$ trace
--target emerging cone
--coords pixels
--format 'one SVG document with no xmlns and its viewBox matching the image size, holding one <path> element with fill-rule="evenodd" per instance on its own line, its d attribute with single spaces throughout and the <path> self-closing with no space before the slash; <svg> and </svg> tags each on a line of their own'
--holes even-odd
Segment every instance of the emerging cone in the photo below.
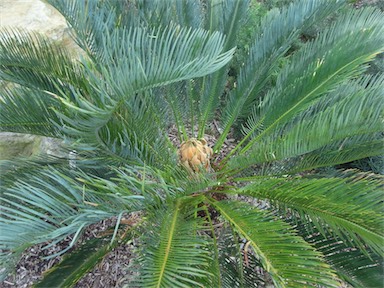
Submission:
<svg viewBox="0 0 384 288">
<path fill-rule="evenodd" d="M 203 138 L 200 139 L 192 138 L 182 143 L 178 152 L 180 161 L 183 166 L 193 173 L 199 172 L 201 168 L 208 172 L 211 169 L 210 164 L 210 158 L 213 153 L 212 149 L 208 146 L 206 140 Z"/>
</svg>

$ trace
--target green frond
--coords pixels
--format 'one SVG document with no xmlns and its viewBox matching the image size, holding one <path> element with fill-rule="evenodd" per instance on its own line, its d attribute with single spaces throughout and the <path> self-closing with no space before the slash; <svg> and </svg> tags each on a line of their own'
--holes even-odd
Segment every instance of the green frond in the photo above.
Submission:
<svg viewBox="0 0 384 288">
<path fill-rule="evenodd" d="M 241 70 L 237 82 L 236 88 L 230 92 L 227 102 L 222 112 L 221 124 L 223 127 L 223 133 L 217 143 L 215 148 L 219 149 L 224 141 L 231 127 L 239 117 L 245 120 L 251 111 L 250 107 L 262 96 L 262 90 L 266 88 L 266 85 L 272 75 L 278 67 L 280 61 L 292 44 L 299 36 L 301 32 L 340 8 L 344 1 L 297 1 L 289 6 L 281 10 L 275 9 L 270 11 L 265 17 L 258 28 L 257 36 L 250 49 L 249 56 Z"/>
<path fill-rule="evenodd" d="M 13 88 L 6 88 L 2 89 L 0 99 L 0 131 L 24 133 L 54 137 L 58 135 L 56 127 L 51 123 L 59 120 L 58 119 L 52 108 L 62 108 L 60 101 L 40 90 L 24 88 L 25 87 L 15 87 Z M 32 109 L 35 113 L 30 113 Z"/>
<path fill-rule="evenodd" d="M 222 15 L 218 15 L 219 22 L 222 19 L 221 27 L 217 27 L 216 29 L 210 29 L 211 32 L 216 30 L 221 32 L 226 35 L 226 39 L 225 50 L 229 49 L 233 47 L 233 43 L 236 43 L 238 33 L 241 27 L 244 23 L 244 17 L 246 17 L 246 13 L 249 8 L 250 0 L 236 1 L 227 0 L 223 2 L 223 10 Z M 213 5 L 219 6 L 213 1 Z"/>
<path fill-rule="evenodd" d="M 203 80 L 202 86 L 202 91 L 200 91 L 200 98 L 198 102 L 199 106 L 198 123 L 199 131 L 197 137 L 202 138 L 205 132 L 206 127 L 210 122 L 213 118 L 215 109 L 219 104 L 219 98 L 224 91 L 227 76 L 222 76 L 227 74 L 227 68 L 223 68 L 212 75 L 206 76 Z"/>
<path fill-rule="evenodd" d="M 116 7 L 109 5 L 111 1 L 103 1 L 104 6 L 100 1 L 76 1 L 72 0 L 68 1 L 52 0 L 48 0 L 46 1 L 62 14 L 65 18 L 71 29 L 72 37 L 76 42 L 87 54 L 87 55 L 98 63 L 103 62 L 104 58 L 103 52 L 101 48 L 103 36 L 103 32 L 107 30 L 111 31 L 116 25 L 117 28 L 119 21 L 119 15 L 117 15 Z"/>
<path fill-rule="evenodd" d="M 382 264 L 383 258 L 373 254 L 370 258 L 357 249 L 346 247 L 340 243 L 339 247 L 328 248 L 328 251 L 323 250 L 322 252 L 330 264 L 337 272 L 340 278 L 354 287 L 380 287 L 383 282 L 383 277 L 382 272 L 384 268 Z"/>
<path fill-rule="evenodd" d="M 90 87 L 97 87 L 90 99 L 80 91 L 72 90 L 70 95 L 61 101 L 78 116 L 62 115 L 61 111 L 56 111 L 65 125 L 61 128 L 65 134 L 74 138 L 80 137 L 91 144 L 99 147 L 104 145 L 106 150 L 110 150 L 117 136 L 124 139 L 128 144 L 137 142 L 139 146 L 129 146 L 130 151 L 139 151 L 140 145 L 154 153 L 159 143 L 154 142 L 153 139 L 162 139 L 158 135 L 165 132 L 158 129 L 160 119 L 156 105 L 141 92 L 160 86 L 187 79 L 206 75 L 218 69 L 227 63 L 232 58 L 233 50 L 222 53 L 225 37 L 218 32 L 210 33 L 201 29 L 192 30 L 192 29 L 173 27 L 153 29 L 135 28 L 117 29 L 106 35 L 103 44 L 106 52 L 105 57 L 107 65 L 101 69 L 105 85 L 100 85 L 100 74 L 93 71 L 93 66 L 84 66 Z M 114 127 L 116 123 L 121 123 L 118 127 Z M 121 38 L 126 45 L 122 45 Z M 58 123 L 58 128 L 63 125 Z M 116 131 L 111 131 L 113 126 Z M 168 159 L 165 155 L 162 159 Z M 165 146 L 164 151 L 169 148 Z M 148 112 L 153 109 L 153 113 Z"/>
<path fill-rule="evenodd" d="M 175 187 L 167 177 L 178 177 L 174 174 L 171 174 L 167 171 L 163 171 L 147 166 L 136 166 L 136 167 L 128 165 L 115 170 L 118 176 L 119 177 L 113 177 L 113 183 L 111 180 L 109 185 L 114 185 L 117 187 L 129 187 L 128 192 L 137 195 L 142 195 L 138 198 L 144 197 L 145 203 L 150 203 L 146 206 L 161 205 L 167 199 L 174 197 L 182 192 L 179 187 Z M 88 181 L 91 186 L 94 180 L 89 177 Z"/>
<path fill-rule="evenodd" d="M 185 0 L 181 1 L 175 0 L 164 1 L 160 0 L 147 1 L 141 0 L 130 1 L 112 0 L 86 2 L 73 0 L 66 1 L 54 0 L 46 0 L 52 5 L 65 17 L 71 28 L 76 41 L 91 57 L 99 62 L 104 62 L 103 37 L 104 31 L 111 31 L 117 28 L 136 26 L 145 28 L 162 27 L 168 26 L 172 23 L 186 27 L 200 28 L 203 20 L 201 3 L 191 0 Z M 90 17 L 82 17 L 87 14 Z"/>
<path fill-rule="evenodd" d="M 226 35 L 226 39 L 224 45 L 225 49 L 229 49 L 233 47 L 241 24 L 244 19 L 249 3 L 249 1 L 233 1 L 229 0 L 223 1 L 218 1 L 214 0 L 208 5 L 206 29 L 213 33 L 213 31 L 220 31 Z M 204 78 L 201 88 L 199 102 L 199 128 L 198 137 L 203 137 L 206 126 L 214 115 L 214 111 L 218 107 L 220 98 L 223 93 L 227 79 L 227 73 L 228 67 L 224 66 L 223 68 Z"/>
<path fill-rule="evenodd" d="M 127 1 L 126 2 L 117 0 L 107 0 L 112 7 L 116 7 L 116 11 L 118 12 L 118 25 L 128 27 L 133 25 L 147 27 L 155 27 L 166 26 L 171 23 L 184 24 L 183 26 L 190 26 L 183 23 L 184 18 L 178 14 L 175 6 L 181 2 L 187 2 L 185 1 L 179 1 L 171 0 L 167 1 L 155 0 L 149 2 L 145 0 Z M 186 6 L 193 9 L 188 12 L 196 12 L 190 5 Z M 199 6 L 199 3 L 195 4 Z"/>
<path fill-rule="evenodd" d="M 169 163 L 176 164 L 176 156 L 175 149 L 168 138 L 168 132 L 166 131 L 167 123 L 160 117 L 169 111 L 160 109 L 148 100 L 149 97 L 154 97 L 151 92 L 147 95 L 138 94 L 134 101 L 126 101 L 124 105 L 119 110 L 114 112 L 114 114 L 106 124 L 98 130 L 99 139 L 95 139 L 102 143 L 102 148 L 107 148 L 109 152 L 123 159 L 131 159 L 139 163 L 146 163 L 154 166 L 161 167 Z M 92 121 L 92 119 L 87 120 L 85 121 Z"/>
<path fill-rule="evenodd" d="M 223 287 L 223 276 L 226 275 L 221 273 L 221 266 L 220 268 L 221 262 L 219 256 L 219 251 L 218 238 L 215 231 L 214 224 L 211 217 L 207 206 L 203 206 L 203 210 L 205 214 L 208 228 L 212 240 L 210 245 L 208 246 L 208 250 L 213 252 L 212 258 L 208 266 L 208 271 L 210 272 L 210 276 L 207 280 L 205 285 L 207 285 L 220 288 Z M 196 213 L 197 216 L 197 210 Z"/>
<path fill-rule="evenodd" d="M 384 91 L 384 77 L 372 77 L 368 76 L 354 81 L 349 81 L 338 87 L 317 103 L 297 116 L 280 128 L 276 130 L 274 134 L 268 137 L 264 137 L 263 141 L 252 147 L 245 157 L 241 155 L 234 158 L 229 161 L 229 166 L 234 169 L 248 167 L 255 164 L 277 161 L 289 158 L 300 156 L 314 151 L 318 152 L 317 155 L 320 159 L 323 156 L 319 149 L 332 145 L 339 153 L 341 145 L 335 145 L 349 140 L 349 148 L 353 150 L 353 138 L 357 149 L 357 147 L 364 143 L 364 136 L 382 132 L 382 122 L 384 105 L 382 99 L 382 91 Z M 369 152 L 375 154 L 375 150 L 366 150 Z M 329 165 L 337 164 L 337 162 L 330 162 Z M 354 153 L 349 153 L 351 157 Z"/>
<path fill-rule="evenodd" d="M 200 226 L 197 219 L 191 218 L 190 211 L 184 211 L 180 201 L 176 200 L 175 204 L 171 204 L 163 209 L 157 209 L 150 219 L 150 225 L 146 227 L 144 241 L 149 245 L 142 250 L 142 256 L 139 285 L 143 287 L 192 287 L 199 286 L 199 279 L 208 277 L 207 268 L 209 261 L 209 252 L 203 248 L 207 245 L 205 240 L 198 236 L 195 229 Z"/>
<path fill-rule="evenodd" d="M 57 287 L 73 287 L 78 281 L 104 258 L 113 248 L 117 246 L 115 242 L 114 245 L 110 245 L 110 236 L 107 237 L 95 238 L 84 243 L 78 248 L 66 255 L 62 261 L 44 273 L 44 278 L 32 287 L 36 288 Z"/>
<path fill-rule="evenodd" d="M 197 28 L 202 26 L 203 19 L 202 18 L 202 9 L 200 3 L 197 2 L 193 0 L 189 0 L 177 1 L 177 0 L 173 2 L 175 2 L 176 8 L 177 13 L 176 14 L 178 17 L 179 21 L 177 22 L 181 24 L 179 25 L 190 27 Z M 171 18 L 174 19 L 175 17 Z"/>
<path fill-rule="evenodd" d="M 205 17 L 204 28 L 210 31 L 218 31 L 222 28 L 223 20 L 223 11 L 224 1 L 214 0 L 207 3 L 206 7 L 207 11 Z"/>
<path fill-rule="evenodd" d="M 35 33 L 18 30 L 2 29 L 0 32 L 0 80 L 3 80 L 19 84 L 23 86 L 40 90 L 57 91 L 58 86 L 64 89 L 72 85 L 76 87 L 81 87 L 85 81 L 81 73 L 81 66 L 72 60 L 71 56 L 67 50 L 58 44 L 51 41 L 42 35 Z"/>
<path fill-rule="evenodd" d="M 198 102 L 198 89 L 195 89 L 197 85 L 195 80 L 187 80 L 162 87 L 158 89 L 154 89 L 154 94 L 159 94 L 157 104 L 156 109 L 158 109 L 166 122 L 167 127 L 174 125 L 176 126 L 180 142 L 187 140 L 189 136 L 193 136 L 193 133 L 186 130 L 194 131 L 195 129 L 197 110 L 194 104 Z M 191 128 L 186 128 L 189 123 Z"/>
<path fill-rule="evenodd" d="M 244 139 L 242 145 L 248 138 L 253 137 L 251 141 L 242 149 L 242 154 L 263 138 L 274 133 L 276 129 L 282 126 L 308 107 L 315 104 L 325 94 L 335 88 L 339 84 L 353 76 L 360 74 L 363 70 L 363 64 L 371 60 L 374 56 L 382 51 L 384 39 L 382 12 L 370 9 L 353 10 L 341 16 L 339 20 L 323 32 L 313 41 L 307 44 L 291 58 L 291 62 L 280 73 L 275 86 L 268 93 L 257 110 L 257 115 L 253 115 L 251 119 L 258 119 L 264 129 L 255 136 L 255 132 L 261 125 L 250 126 Z"/>
<path fill-rule="evenodd" d="M 108 41 L 105 42 L 103 47 L 107 53 L 106 58 L 110 64 L 103 72 L 108 81 L 113 79 L 112 86 L 118 91 L 134 92 L 165 85 L 175 82 L 188 79 L 200 77 L 211 73 L 219 69 L 231 60 L 234 49 L 223 52 L 224 44 L 224 36 L 217 32 L 211 34 L 203 29 L 198 29 L 171 27 L 161 29 L 154 29 L 150 30 L 142 28 L 117 29 L 109 35 L 106 35 Z M 123 46 L 120 40 L 123 39 Z M 115 59 L 120 59 L 117 63 Z"/>
<path fill-rule="evenodd" d="M 272 216 L 266 212 L 253 207 L 248 204 L 233 201 L 223 202 L 219 202 L 212 199 L 208 201 L 223 217 L 227 221 L 232 225 L 237 232 L 249 242 L 257 258 L 260 259 L 262 266 L 271 276 L 274 282 L 277 287 L 302 287 L 319 284 L 329 287 L 336 287 L 337 285 L 331 268 L 325 263 L 320 254 L 301 238 L 296 235 L 288 224 Z"/>
<path fill-rule="evenodd" d="M 132 99 L 123 101 L 118 105 L 114 100 L 112 105 L 105 104 L 100 108 L 101 104 L 95 105 L 77 93 L 73 93 L 76 103 L 66 100 L 61 101 L 66 110 L 65 114 L 59 110 L 55 110 L 56 114 L 59 119 L 55 124 L 56 128 L 60 133 L 62 138 L 77 139 L 73 149 L 81 150 L 83 145 L 87 145 L 86 149 L 98 150 L 102 154 L 115 159 L 115 161 L 123 163 L 128 163 L 136 165 L 146 163 L 161 166 L 171 162 L 174 163 L 174 149 L 169 141 L 165 130 L 166 124 L 158 113 L 162 112 L 148 99 L 154 96 L 150 93 L 139 93 Z M 98 96 L 102 99 L 109 97 L 109 95 L 100 93 Z"/>
<path fill-rule="evenodd" d="M 212 258 L 206 270 L 211 273 L 208 278 L 201 283 L 205 287 L 215 287 L 219 288 L 226 287 L 240 287 L 244 288 L 251 287 L 259 287 L 259 285 L 266 283 L 265 274 L 263 274 L 260 263 L 253 254 L 248 252 L 246 244 L 244 239 L 239 239 L 239 237 L 235 231 L 225 223 L 220 223 L 215 227 L 216 220 L 213 222 L 207 206 L 204 206 L 203 210 L 206 216 L 207 224 L 206 222 L 207 229 L 210 233 L 211 245 L 207 247 L 209 251 L 212 251 Z M 200 203 L 199 203 L 194 207 L 198 207 Z"/>
<path fill-rule="evenodd" d="M 207 287 L 240 287 L 242 288 L 266 286 L 269 279 L 266 280 L 267 276 L 257 272 L 262 271 L 260 262 L 256 257 L 246 246 L 245 239 L 239 239 L 239 237 L 234 230 L 225 226 L 217 232 L 218 243 L 217 244 L 220 274 L 216 274 L 220 277 L 220 285 L 213 284 Z"/>
<path fill-rule="evenodd" d="M 340 141 L 338 141 L 293 159 L 291 165 L 285 169 L 285 173 L 296 173 L 302 171 L 346 163 L 367 157 L 383 155 L 384 151 L 384 141 L 382 133 L 375 133 L 360 136 L 350 137 Z"/>
<path fill-rule="evenodd" d="M 40 171 L 45 169 L 49 166 L 50 167 L 61 167 L 64 169 L 68 168 L 69 162 L 70 159 L 64 157 L 60 158 L 55 156 L 47 155 L 37 155 L 35 156 L 26 158 L 24 157 L 17 157 L 12 159 L 6 160 L 0 160 L 0 175 L 1 187 L 4 188 L 11 186 L 19 179 L 21 175 L 25 175 L 26 172 L 35 171 Z"/>
<path fill-rule="evenodd" d="M 165 130 L 161 130 L 163 124 L 155 103 L 150 92 L 143 93 L 152 88 L 191 78 L 199 77 L 212 72 L 226 64 L 232 57 L 233 50 L 221 53 L 224 43 L 224 36 L 216 32 L 211 34 L 201 29 L 195 30 L 184 28 L 172 27 L 150 30 L 132 27 L 128 29 L 117 29 L 104 40 L 104 47 L 108 53 L 106 57 L 108 65 L 102 69 L 105 85 L 100 85 L 100 76 L 92 70 L 92 66 L 85 66 L 85 73 L 89 74 L 88 81 L 90 86 L 98 87 L 91 99 L 80 91 L 72 90 L 71 98 L 67 96 L 62 101 L 72 113 L 66 115 L 56 111 L 62 123 L 57 123 L 57 127 L 62 130 L 65 135 L 75 139 L 80 138 L 84 142 L 103 149 L 122 158 L 134 157 L 136 152 L 140 154 L 137 160 L 152 163 L 161 163 L 158 158 L 154 161 L 146 156 L 157 153 L 161 158 L 161 152 L 167 152 L 170 145 L 166 140 Z M 169 159 L 169 153 L 164 153 L 161 159 Z M 122 46 L 121 39 L 127 44 Z"/>
<path fill-rule="evenodd" d="M 106 28 L 102 29 L 101 42 L 98 49 L 101 49 L 102 61 L 93 60 L 98 71 L 97 75 L 90 75 L 96 87 L 100 86 L 100 77 L 98 73 L 102 74 L 114 93 L 132 94 L 137 92 L 183 80 L 199 77 L 209 74 L 219 69 L 231 60 L 234 50 L 223 51 L 226 38 L 219 32 L 210 33 L 202 29 L 195 29 L 171 25 L 166 27 L 156 28 L 130 27 L 116 27 L 111 32 Z"/>
<path fill-rule="evenodd" d="M 382 229 L 382 179 L 376 179 L 367 174 L 353 174 L 347 177 L 319 178 L 273 178 L 256 181 L 242 188 L 240 193 L 262 199 L 268 199 L 272 206 L 280 209 L 303 221 L 312 222 L 320 232 L 325 231 L 336 235 L 349 244 L 360 249 L 364 249 L 364 245 L 368 245 L 373 251 L 381 255 L 383 254 L 382 244 L 384 240 Z"/>
<path fill-rule="evenodd" d="M 5 263 L 8 257 L 17 258 L 23 250 L 29 246 L 40 243 L 47 242 L 51 245 L 60 241 L 71 235 L 74 235 L 72 241 L 69 246 L 59 253 L 63 253 L 72 247 L 85 227 L 124 212 L 136 211 L 140 206 L 141 198 L 131 193 L 125 188 L 112 183 L 107 186 L 98 185 L 96 189 L 92 189 L 97 185 L 90 186 L 74 180 L 75 176 L 75 171 L 64 173 L 51 167 L 39 172 L 29 172 L 19 175 L 20 179 L 11 186 L 1 188 L 1 198 L 2 207 L 0 221 L 0 228 L 2 232 L 0 236 L 1 262 Z"/>
<path fill-rule="evenodd" d="M 350 284 L 354 287 L 380 287 L 383 280 L 382 270 L 383 272 L 383 258 L 375 254 L 368 250 L 363 252 L 349 245 L 333 234 L 329 233 L 325 235 L 321 234 L 310 222 L 305 225 L 299 222 L 296 228 L 306 241 L 312 245 L 323 254 L 328 263 L 336 270 L 339 277 L 344 281 Z"/>
</svg>

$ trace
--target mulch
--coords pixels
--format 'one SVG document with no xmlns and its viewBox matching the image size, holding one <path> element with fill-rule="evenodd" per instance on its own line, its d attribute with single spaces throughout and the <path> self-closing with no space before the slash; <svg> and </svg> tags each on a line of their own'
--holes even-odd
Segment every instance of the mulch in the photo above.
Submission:
<svg viewBox="0 0 384 288">
<path fill-rule="evenodd" d="M 62 260 L 62 256 L 57 256 L 50 259 L 42 259 L 44 257 L 55 254 L 68 246 L 73 238 L 67 237 L 66 239 L 47 249 L 43 249 L 46 243 L 35 245 L 27 249 L 23 254 L 16 267 L 15 272 L 9 275 L 0 285 L 3 288 L 27 288 L 41 280 L 44 273 Z M 135 247 L 132 243 L 127 243 L 117 247 L 110 252 L 93 270 L 88 273 L 76 284 L 75 288 L 122 287 L 126 276 L 130 274 L 128 267 L 132 262 Z M 85 230 L 81 239 L 70 251 L 78 247 L 87 240 L 100 235 L 108 229 L 113 228 L 116 222 L 116 216 L 99 222 L 90 226 Z"/>
</svg>

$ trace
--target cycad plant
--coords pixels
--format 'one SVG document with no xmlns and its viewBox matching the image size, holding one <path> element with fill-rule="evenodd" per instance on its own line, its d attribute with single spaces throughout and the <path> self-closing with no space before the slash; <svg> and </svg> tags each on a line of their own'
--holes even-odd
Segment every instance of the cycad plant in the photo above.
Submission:
<svg viewBox="0 0 384 288">
<path fill-rule="evenodd" d="M 26 248 L 39 243 L 55 244 L 70 236 L 72 240 L 65 252 L 75 245 L 85 228 L 106 218 L 117 217 L 107 242 L 97 237 L 87 244 L 98 249 L 81 248 L 63 260 L 81 259 L 47 274 L 40 287 L 71 286 L 112 248 L 134 238 L 138 241 L 135 278 L 127 280 L 130 287 L 252 287 L 260 283 L 256 269 L 263 269 L 276 287 L 338 286 L 341 280 L 358 287 L 380 287 L 383 249 L 381 177 L 352 170 L 326 174 L 317 169 L 382 154 L 382 123 L 384 75 L 363 75 L 375 55 L 384 51 L 384 14 L 371 8 L 354 10 L 342 1 L 324 0 L 299 0 L 284 8 L 270 10 L 257 26 L 246 59 L 233 83 L 227 81 L 238 34 L 244 23 L 249 5 L 248 1 L 220 0 L 201 1 L 191 0 L 157 1 L 129 0 L 48 0 L 50 4 L 63 14 L 81 51 L 75 60 L 68 51 L 40 35 L 12 29 L 0 31 L 0 75 L 2 80 L 0 130 L 61 138 L 70 158 L 50 158 L 16 159 L 4 162 L 1 189 L 1 265 L 11 267 Z M 338 16 L 321 33 L 295 50 L 290 48 L 306 29 L 328 18 L 338 10 Z M 132 213 L 139 217 L 138 221 L 126 223 Z"/>
</svg>

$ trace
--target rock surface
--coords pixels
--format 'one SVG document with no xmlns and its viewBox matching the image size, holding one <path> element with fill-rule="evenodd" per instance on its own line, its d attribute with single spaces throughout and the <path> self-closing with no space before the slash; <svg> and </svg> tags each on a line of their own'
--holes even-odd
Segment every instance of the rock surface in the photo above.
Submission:
<svg viewBox="0 0 384 288">
<path fill-rule="evenodd" d="M 67 25 L 64 17 L 60 14 L 51 6 L 39 0 L 0 0 L 0 27 L 8 27 L 24 29 L 31 31 L 36 31 L 44 34 L 50 37 L 54 40 L 63 40 L 67 30 Z"/>
<path fill-rule="evenodd" d="M 25 134 L 13 133 L 3 132 L 5 133 L 0 133 L 0 159 L 9 159 L 13 158 L 17 156 L 22 156 L 27 157 L 32 155 L 36 153 L 41 142 L 41 137 L 30 135 Z"/>
</svg>

